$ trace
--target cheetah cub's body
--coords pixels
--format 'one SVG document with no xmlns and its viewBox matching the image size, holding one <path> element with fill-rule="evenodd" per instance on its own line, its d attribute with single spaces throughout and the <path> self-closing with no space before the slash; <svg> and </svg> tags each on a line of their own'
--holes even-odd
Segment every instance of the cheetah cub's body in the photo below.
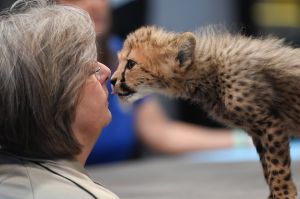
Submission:
<svg viewBox="0 0 300 199">
<path fill-rule="evenodd" d="M 271 38 L 261 39 L 248 38 L 240 35 L 232 35 L 228 33 L 219 34 L 212 31 L 202 31 L 198 33 L 184 33 L 180 34 L 172 33 L 153 27 L 142 27 L 128 36 L 119 55 L 119 65 L 111 80 L 115 91 L 123 101 L 130 101 L 153 92 L 164 94 L 173 97 L 189 99 L 202 105 L 212 117 L 226 124 L 239 127 L 247 131 L 252 137 L 261 161 L 265 177 L 270 189 L 270 199 L 295 199 L 297 192 L 291 177 L 289 146 L 289 137 L 300 131 L 300 50 L 283 44 L 281 40 Z"/>
</svg>

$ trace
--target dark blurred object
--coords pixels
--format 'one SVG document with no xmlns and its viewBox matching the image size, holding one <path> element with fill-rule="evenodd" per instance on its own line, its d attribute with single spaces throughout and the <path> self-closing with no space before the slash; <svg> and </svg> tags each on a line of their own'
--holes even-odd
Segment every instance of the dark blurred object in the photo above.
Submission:
<svg viewBox="0 0 300 199">
<path fill-rule="evenodd" d="M 1 0 L 0 3 L 0 9 L 2 10 L 10 7 L 15 1 L 16 0 Z"/>
<path fill-rule="evenodd" d="M 134 0 L 136 1 L 131 1 L 115 9 L 113 9 L 112 16 L 113 16 L 112 33 L 113 33 L 124 39 L 126 38 L 127 34 L 140 27 L 141 26 L 145 25 L 145 21 L 147 12 L 146 7 L 146 0 Z"/>
<path fill-rule="evenodd" d="M 179 120 L 191 123 L 198 124 L 202 126 L 205 126 L 213 128 L 224 128 L 225 126 L 214 120 L 209 116 L 209 114 L 202 109 L 201 106 L 192 104 L 191 102 L 183 100 L 177 100 L 178 112 L 179 113 L 183 113 L 177 116 Z"/>
<path fill-rule="evenodd" d="M 258 36 L 270 34 L 282 38 L 286 38 L 287 42 L 290 42 L 299 46 L 300 42 L 300 0 L 244 0 L 242 1 L 236 1 L 239 5 L 240 9 L 239 15 L 245 31 L 246 33 L 251 34 Z"/>
</svg>

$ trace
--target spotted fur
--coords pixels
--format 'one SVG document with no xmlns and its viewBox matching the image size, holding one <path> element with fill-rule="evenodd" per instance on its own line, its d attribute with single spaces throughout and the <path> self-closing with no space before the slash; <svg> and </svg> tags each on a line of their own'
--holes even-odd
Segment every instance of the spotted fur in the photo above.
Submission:
<svg viewBox="0 0 300 199">
<path fill-rule="evenodd" d="M 296 135 L 300 128 L 300 51 L 275 38 L 252 38 L 239 35 L 234 35 L 224 32 L 218 33 L 209 29 L 194 33 L 188 32 L 179 34 L 165 31 L 154 27 L 143 27 L 130 34 L 127 38 L 122 49 L 119 54 L 119 66 L 112 78 L 115 93 L 119 94 L 120 98 L 125 101 L 131 101 L 148 94 L 154 92 L 174 97 L 189 99 L 203 106 L 212 117 L 221 122 L 230 126 L 240 127 L 248 132 L 252 137 L 261 161 L 265 177 L 270 189 L 270 199 L 295 199 L 297 193 L 292 178 L 290 166 L 289 140 L 290 136 Z M 135 62 L 132 67 L 128 68 L 128 60 Z"/>
</svg>

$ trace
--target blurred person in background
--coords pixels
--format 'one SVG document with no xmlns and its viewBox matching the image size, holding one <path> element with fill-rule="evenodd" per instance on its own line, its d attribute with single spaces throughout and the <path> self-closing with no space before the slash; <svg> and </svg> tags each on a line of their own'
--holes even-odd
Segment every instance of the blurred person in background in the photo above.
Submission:
<svg viewBox="0 0 300 199">
<path fill-rule="evenodd" d="M 113 117 L 112 122 L 104 129 L 93 150 L 87 162 L 88 164 L 108 162 L 113 162 L 122 160 L 126 160 L 139 156 L 141 148 L 147 148 L 156 153 L 165 154 L 176 154 L 195 151 L 217 149 L 233 147 L 250 146 L 251 141 L 248 136 L 239 130 L 224 129 L 215 129 L 173 120 L 166 114 L 157 97 L 149 97 L 137 103 L 132 107 L 123 107 L 119 102 L 117 96 L 109 95 L 109 104 Z M 95 23 L 95 29 L 98 34 L 98 54 L 99 61 L 107 65 L 113 72 L 117 64 L 117 51 L 122 47 L 122 41 L 115 36 L 110 34 L 111 18 L 111 12 L 108 0 L 57 0 L 57 3 L 64 4 L 71 4 L 80 7 L 88 12 Z M 125 18 L 123 23 L 130 23 Z"/>
<path fill-rule="evenodd" d="M 84 168 L 87 159 L 101 131 L 111 120 L 111 114 L 108 108 L 108 94 L 106 83 L 112 72 L 104 65 L 97 62 L 96 37 L 93 23 L 87 12 L 81 9 L 68 6 L 54 5 L 44 0 L 18 0 L 9 11 L 0 14 L 0 42 L 1 46 L 0 57 L 0 172 L 0 198 L 4 199 L 59 199 L 63 198 L 82 199 L 98 198 L 109 199 L 118 199 L 118 197 L 100 184 L 93 182 L 87 174 Z"/>
</svg>

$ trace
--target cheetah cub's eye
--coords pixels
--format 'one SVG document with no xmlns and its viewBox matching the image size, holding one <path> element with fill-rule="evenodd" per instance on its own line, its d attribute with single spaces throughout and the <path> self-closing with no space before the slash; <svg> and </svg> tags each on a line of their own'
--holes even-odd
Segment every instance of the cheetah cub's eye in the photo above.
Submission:
<svg viewBox="0 0 300 199">
<path fill-rule="evenodd" d="M 137 64 L 136 62 L 130 59 L 127 61 L 126 68 L 130 70 L 131 69 Z"/>
</svg>

